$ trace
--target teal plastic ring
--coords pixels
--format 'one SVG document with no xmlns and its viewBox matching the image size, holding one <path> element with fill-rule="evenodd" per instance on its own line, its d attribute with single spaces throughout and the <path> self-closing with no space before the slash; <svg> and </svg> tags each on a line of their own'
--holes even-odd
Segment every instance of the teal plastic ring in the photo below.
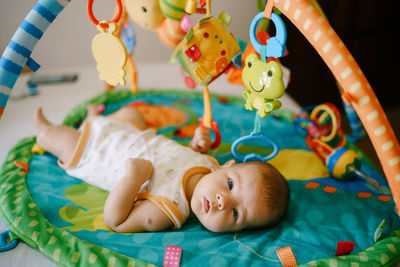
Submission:
<svg viewBox="0 0 400 267">
<path fill-rule="evenodd" d="M 264 12 L 261 12 L 255 16 L 251 23 L 250 28 L 250 40 L 253 46 L 257 52 L 261 55 L 265 54 L 265 57 L 271 57 L 278 58 L 284 56 L 286 53 L 286 46 L 287 34 L 286 27 L 283 21 L 280 16 L 273 12 L 271 14 L 271 19 L 275 26 L 276 32 L 276 36 L 272 37 L 267 40 L 267 45 L 263 45 L 259 43 L 256 37 L 256 28 L 258 23 L 264 16 Z"/>
<path fill-rule="evenodd" d="M 277 144 L 269 138 L 260 134 L 255 134 L 253 131 L 250 135 L 244 136 L 234 141 L 232 145 L 231 150 L 232 153 L 236 159 L 243 162 L 256 161 L 256 160 L 263 161 L 267 161 L 275 157 L 279 151 L 279 148 Z M 270 143 L 273 147 L 273 151 L 271 154 L 267 155 L 262 155 L 255 153 L 244 154 L 240 154 L 237 150 L 238 145 L 245 142 L 245 141 L 249 141 L 250 140 L 256 141 L 260 145 L 266 142 Z"/>
</svg>

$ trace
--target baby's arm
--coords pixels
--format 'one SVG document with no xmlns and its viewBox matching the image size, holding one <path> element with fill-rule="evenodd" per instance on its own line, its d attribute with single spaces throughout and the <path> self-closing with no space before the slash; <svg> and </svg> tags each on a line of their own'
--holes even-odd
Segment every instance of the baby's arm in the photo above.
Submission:
<svg viewBox="0 0 400 267">
<path fill-rule="evenodd" d="M 109 195 L 104 206 L 104 220 L 107 226 L 117 232 L 132 232 L 155 231 L 160 231 L 168 229 L 172 224 L 171 220 L 154 204 L 148 200 L 139 201 L 135 203 L 136 197 L 143 183 L 151 177 L 153 169 L 151 162 L 143 159 L 136 158 L 127 160 L 127 166 L 125 175 L 120 181 L 115 188 Z"/>
<path fill-rule="evenodd" d="M 195 131 L 194 135 L 190 143 L 189 142 L 189 147 L 198 152 L 204 153 L 207 152 L 211 145 L 210 129 L 205 127 L 198 127 Z"/>
</svg>

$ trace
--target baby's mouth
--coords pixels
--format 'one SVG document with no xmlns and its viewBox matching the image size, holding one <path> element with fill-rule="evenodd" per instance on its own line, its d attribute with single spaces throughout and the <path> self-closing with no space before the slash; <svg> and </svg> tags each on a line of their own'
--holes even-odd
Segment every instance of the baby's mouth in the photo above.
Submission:
<svg viewBox="0 0 400 267">
<path fill-rule="evenodd" d="M 205 213 L 208 213 L 210 209 L 210 203 L 206 197 L 204 197 L 203 200 L 203 209 Z"/>
</svg>

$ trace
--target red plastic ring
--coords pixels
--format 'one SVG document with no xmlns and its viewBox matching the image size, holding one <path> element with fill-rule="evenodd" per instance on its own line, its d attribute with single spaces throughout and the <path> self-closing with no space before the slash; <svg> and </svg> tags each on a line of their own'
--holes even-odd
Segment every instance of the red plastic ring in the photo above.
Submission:
<svg viewBox="0 0 400 267">
<path fill-rule="evenodd" d="M 221 141 L 221 135 L 218 127 L 218 123 L 214 121 L 211 122 L 211 127 L 214 132 L 215 136 L 215 139 L 213 143 L 211 144 L 210 148 L 213 149 L 217 148 L 220 145 Z M 203 120 L 203 118 L 199 118 L 199 123 L 201 127 L 204 127 Z"/>
<path fill-rule="evenodd" d="M 104 28 L 108 28 L 109 27 L 108 24 L 103 23 L 99 23 L 99 22 L 95 17 L 93 14 L 93 8 L 92 10 L 93 2 L 95 0 L 88 0 L 87 11 L 90 19 L 96 26 L 100 24 L 100 27 Z M 112 21 L 116 23 L 119 21 L 122 15 L 123 6 L 122 5 L 122 1 L 120 0 L 116 0 L 117 6 L 117 12 L 115 16 Z"/>
<path fill-rule="evenodd" d="M 319 157 L 324 161 L 325 161 L 327 156 L 331 154 L 333 150 L 329 145 L 322 141 L 318 139 L 313 139 L 309 134 L 306 138 L 306 145 L 316 153 L 318 157 Z"/>
</svg>

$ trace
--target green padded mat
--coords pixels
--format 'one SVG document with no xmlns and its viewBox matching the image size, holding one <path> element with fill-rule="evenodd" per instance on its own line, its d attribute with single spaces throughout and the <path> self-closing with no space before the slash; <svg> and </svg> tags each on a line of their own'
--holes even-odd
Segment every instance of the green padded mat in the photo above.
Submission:
<svg viewBox="0 0 400 267">
<path fill-rule="evenodd" d="M 162 265 L 163 253 L 166 245 L 182 246 L 181 266 L 281 266 L 276 249 L 287 246 L 291 247 L 300 266 L 389 266 L 400 259 L 400 220 L 394 212 L 394 204 L 389 191 L 377 191 L 358 181 L 344 183 L 331 178 L 319 166 L 304 143 L 304 137 L 297 134 L 291 122 L 284 119 L 292 114 L 282 110 L 262 121 L 262 131 L 277 142 L 287 162 L 280 165 L 289 175 L 289 185 L 292 193 L 288 213 L 282 223 L 272 229 L 261 231 L 246 231 L 235 233 L 211 233 L 204 229 L 196 219 L 190 219 L 181 230 L 156 233 L 118 234 L 105 229 L 101 220 L 102 206 L 107 196 L 105 191 L 95 188 L 67 175 L 57 165 L 57 159 L 50 154 L 32 155 L 31 149 L 35 142 L 35 137 L 26 138 L 17 143 L 9 153 L 0 171 L 0 213 L 12 231 L 11 238 L 19 238 L 63 266 L 88 266 L 88 262 L 96 266 L 127 266 Z M 197 123 L 198 117 L 202 115 L 202 95 L 196 92 L 154 91 L 139 92 L 135 95 L 128 91 L 116 91 L 102 94 L 95 98 L 77 106 L 67 114 L 64 124 L 77 127 L 86 115 L 86 104 L 106 104 L 105 114 L 113 112 L 124 104 L 138 101 L 156 105 L 173 107 L 186 114 L 186 120 L 176 126 L 159 129 L 160 133 L 186 144 L 191 138 L 178 134 L 186 127 Z M 222 136 L 222 145 L 210 153 L 222 163 L 232 158 L 230 144 L 239 137 L 250 133 L 253 128 L 254 113 L 243 110 L 243 99 L 212 95 L 213 117 L 219 124 Z M 351 255 L 335 257 L 336 247 L 338 241 L 355 241 L 355 247 Z M 378 180 L 387 189 L 386 182 L 366 158 L 362 156 L 364 171 Z M 298 161 L 312 171 L 315 166 L 317 176 L 303 170 L 298 178 L 290 164 Z M 374 232 L 384 218 L 387 222 L 382 237 L 375 242 Z M 15 166 L 14 159 L 29 164 L 28 174 Z M 263 153 L 269 148 L 259 148 Z M 348 145 L 357 150 L 353 145 Z"/>
</svg>

